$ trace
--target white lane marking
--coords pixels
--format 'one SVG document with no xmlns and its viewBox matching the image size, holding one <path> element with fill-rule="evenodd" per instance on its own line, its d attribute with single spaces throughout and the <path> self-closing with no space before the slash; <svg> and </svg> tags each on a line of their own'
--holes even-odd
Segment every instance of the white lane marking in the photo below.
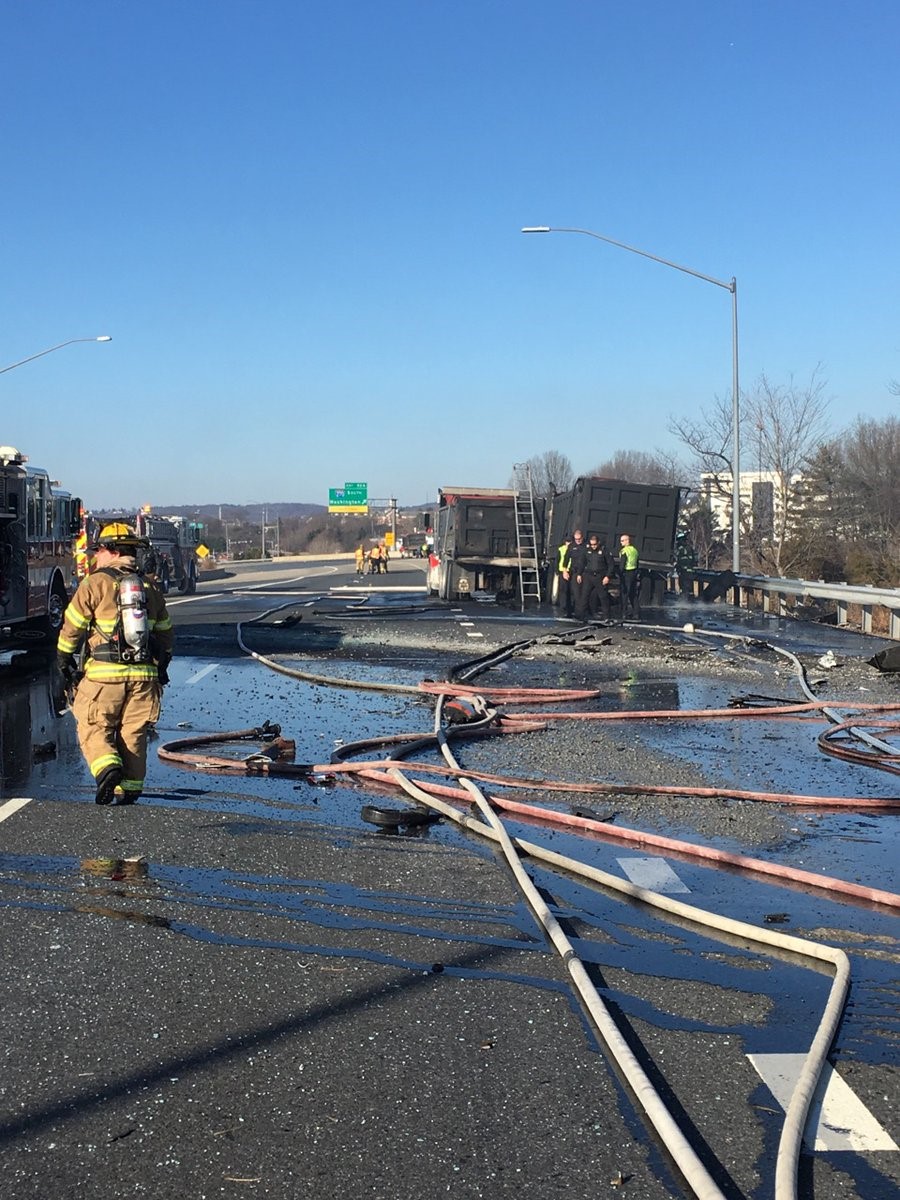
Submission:
<svg viewBox="0 0 900 1200">
<path fill-rule="evenodd" d="M 808 1145 L 814 1129 L 815 1150 L 897 1151 L 899 1147 L 842 1077 L 827 1063 L 812 1101 L 804 1139 Z M 806 1058 L 805 1054 L 748 1054 L 748 1058 L 778 1103 L 786 1110 L 795 1084 Z"/>
<path fill-rule="evenodd" d="M 482 638 L 483 634 L 479 632 L 467 630 L 466 633 L 468 637 L 473 638 Z"/>
<path fill-rule="evenodd" d="M 633 858 L 618 858 L 617 861 L 624 873 L 631 882 L 640 887 L 665 894 L 689 893 L 690 889 L 680 878 L 664 859 L 649 857 L 637 857 Z"/>
<path fill-rule="evenodd" d="M 460 620 L 459 623 L 461 627 L 473 627 L 475 623 L 469 620 Z"/>
<path fill-rule="evenodd" d="M 226 590 L 225 590 L 179 597 L 175 598 L 170 596 L 166 596 L 166 603 L 167 609 L 173 607 L 190 603 L 195 603 L 200 601 L 219 598 L 231 594 Z"/>
<path fill-rule="evenodd" d="M 27 804 L 31 802 L 31 798 L 14 798 L 0 806 L 0 823 L 13 815 Z"/>
<path fill-rule="evenodd" d="M 207 675 L 216 670 L 220 664 L 217 663 L 211 663 L 193 674 L 186 682 L 189 686 L 197 683 Z"/>
</svg>

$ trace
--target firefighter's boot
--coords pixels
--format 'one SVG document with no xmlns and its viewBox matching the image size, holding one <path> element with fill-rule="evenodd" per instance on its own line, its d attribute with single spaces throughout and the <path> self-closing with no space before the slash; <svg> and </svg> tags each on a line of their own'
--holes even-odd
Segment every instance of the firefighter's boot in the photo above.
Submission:
<svg viewBox="0 0 900 1200">
<path fill-rule="evenodd" d="M 100 805 L 108 805 L 113 802 L 116 788 L 120 783 L 123 777 L 123 772 L 121 767 L 117 765 L 109 765 L 96 778 L 96 789 L 95 802 Z"/>
</svg>

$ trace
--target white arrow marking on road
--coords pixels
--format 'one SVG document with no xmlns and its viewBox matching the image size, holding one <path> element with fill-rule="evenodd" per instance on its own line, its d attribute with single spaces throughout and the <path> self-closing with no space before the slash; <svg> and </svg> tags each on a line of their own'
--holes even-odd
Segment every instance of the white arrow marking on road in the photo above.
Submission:
<svg viewBox="0 0 900 1200">
<path fill-rule="evenodd" d="M 206 676 L 218 668 L 219 664 L 217 663 L 211 663 L 195 673 L 186 682 L 189 686 L 197 683 Z"/>
<path fill-rule="evenodd" d="M 14 798 L 0 806 L 0 823 L 13 815 L 27 804 L 31 802 L 31 798 Z"/>
<path fill-rule="evenodd" d="M 841 1076 L 826 1064 L 812 1101 L 804 1139 L 807 1145 L 815 1130 L 814 1150 L 897 1151 L 899 1147 Z M 787 1110 L 794 1087 L 806 1058 L 805 1054 L 749 1054 L 748 1058 L 778 1103 Z"/>
<path fill-rule="evenodd" d="M 635 858 L 618 858 L 617 861 L 624 873 L 631 882 L 640 887 L 665 894 L 689 893 L 690 889 L 663 859 L 648 857 L 637 857 Z"/>
</svg>

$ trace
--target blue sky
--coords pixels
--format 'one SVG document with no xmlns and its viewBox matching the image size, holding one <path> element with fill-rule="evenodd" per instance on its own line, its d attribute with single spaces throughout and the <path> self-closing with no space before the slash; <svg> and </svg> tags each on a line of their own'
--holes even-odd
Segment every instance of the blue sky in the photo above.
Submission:
<svg viewBox="0 0 900 1200">
<path fill-rule="evenodd" d="M 898 150 L 900 7 L 893 0 L 792 2 L 537 0 L 152 0 L 1 0 L 0 5 L 0 367 L 70 338 L 111 333 L 110 345 L 74 344 L 0 376 L 0 442 L 17 445 L 91 505 L 327 501 L 328 488 L 366 480 L 370 496 L 418 505 L 446 484 L 506 485 L 513 463 L 548 450 L 564 451 L 582 472 L 619 450 L 679 450 L 666 425 L 674 414 L 695 414 L 731 392 L 731 298 L 727 291 L 581 235 L 522 236 L 522 225 L 585 227 L 722 280 L 738 279 L 741 390 L 765 372 L 775 384 L 805 380 L 820 363 L 835 429 L 899 411 L 887 385 L 900 377 Z"/>
</svg>

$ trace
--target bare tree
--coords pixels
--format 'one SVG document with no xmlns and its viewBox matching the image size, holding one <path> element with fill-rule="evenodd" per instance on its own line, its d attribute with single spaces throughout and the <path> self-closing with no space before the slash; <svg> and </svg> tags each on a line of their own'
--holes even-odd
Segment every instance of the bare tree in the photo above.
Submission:
<svg viewBox="0 0 900 1200">
<path fill-rule="evenodd" d="M 851 573 L 864 575 L 862 581 L 891 586 L 897 583 L 900 558 L 900 419 L 892 417 L 881 421 L 859 419 L 848 434 L 844 435 L 839 444 L 843 468 L 843 488 L 848 498 L 848 516 L 852 522 L 851 536 L 855 535 L 856 543 L 847 557 Z"/>
<path fill-rule="evenodd" d="M 733 444 L 732 404 L 729 398 L 717 397 L 711 409 L 701 409 L 699 419 L 681 417 L 670 420 L 668 428 L 682 443 L 691 457 L 691 467 L 695 475 L 705 475 L 709 492 L 722 498 L 730 506 L 732 502 L 732 461 L 730 452 Z"/>
<path fill-rule="evenodd" d="M 687 476 L 687 469 L 676 457 L 662 452 L 650 453 L 638 450 L 622 450 L 585 474 L 638 483 L 676 485 L 683 482 Z"/>
<path fill-rule="evenodd" d="M 798 385 L 792 375 L 786 385 L 774 385 L 764 372 L 743 404 L 744 428 L 753 428 L 756 439 L 758 482 L 761 488 L 771 486 L 771 505 L 751 507 L 750 544 L 761 570 L 781 576 L 792 564 L 802 543 L 798 518 L 807 500 L 800 482 L 826 437 L 829 400 L 824 394 L 826 385 L 818 365 L 805 385 Z M 762 507 L 766 508 L 766 520 L 757 520 Z"/>
<path fill-rule="evenodd" d="M 533 494 L 537 497 L 551 498 L 556 494 L 569 489 L 574 482 L 575 475 L 571 462 L 566 455 L 556 450 L 552 450 L 529 458 L 526 464 L 530 470 Z M 511 480 L 510 486 L 514 486 Z"/>
<path fill-rule="evenodd" d="M 797 519 L 804 500 L 799 479 L 825 438 L 828 401 L 824 394 L 825 384 L 817 365 L 805 386 L 798 385 L 792 375 L 786 385 L 774 385 L 764 373 L 749 393 L 742 395 L 742 429 L 754 431 L 757 481 L 755 504 L 741 506 L 741 531 L 743 544 L 749 548 L 753 568 L 780 575 L 800 548 L 796 536 Z M 731 452 L 733 444 L 732 409 L 730 399 L 717 398 L 712 411 L 701 411 L 700 420 L 677 418 L 668 427 L 691 452 L 694 467 L 707 476 L 710 493 L 722 497 L 730 507 L 734 503 Z M 760 503 L 760 496 L 770 498 L 770 504 Z"/>
</svg>

